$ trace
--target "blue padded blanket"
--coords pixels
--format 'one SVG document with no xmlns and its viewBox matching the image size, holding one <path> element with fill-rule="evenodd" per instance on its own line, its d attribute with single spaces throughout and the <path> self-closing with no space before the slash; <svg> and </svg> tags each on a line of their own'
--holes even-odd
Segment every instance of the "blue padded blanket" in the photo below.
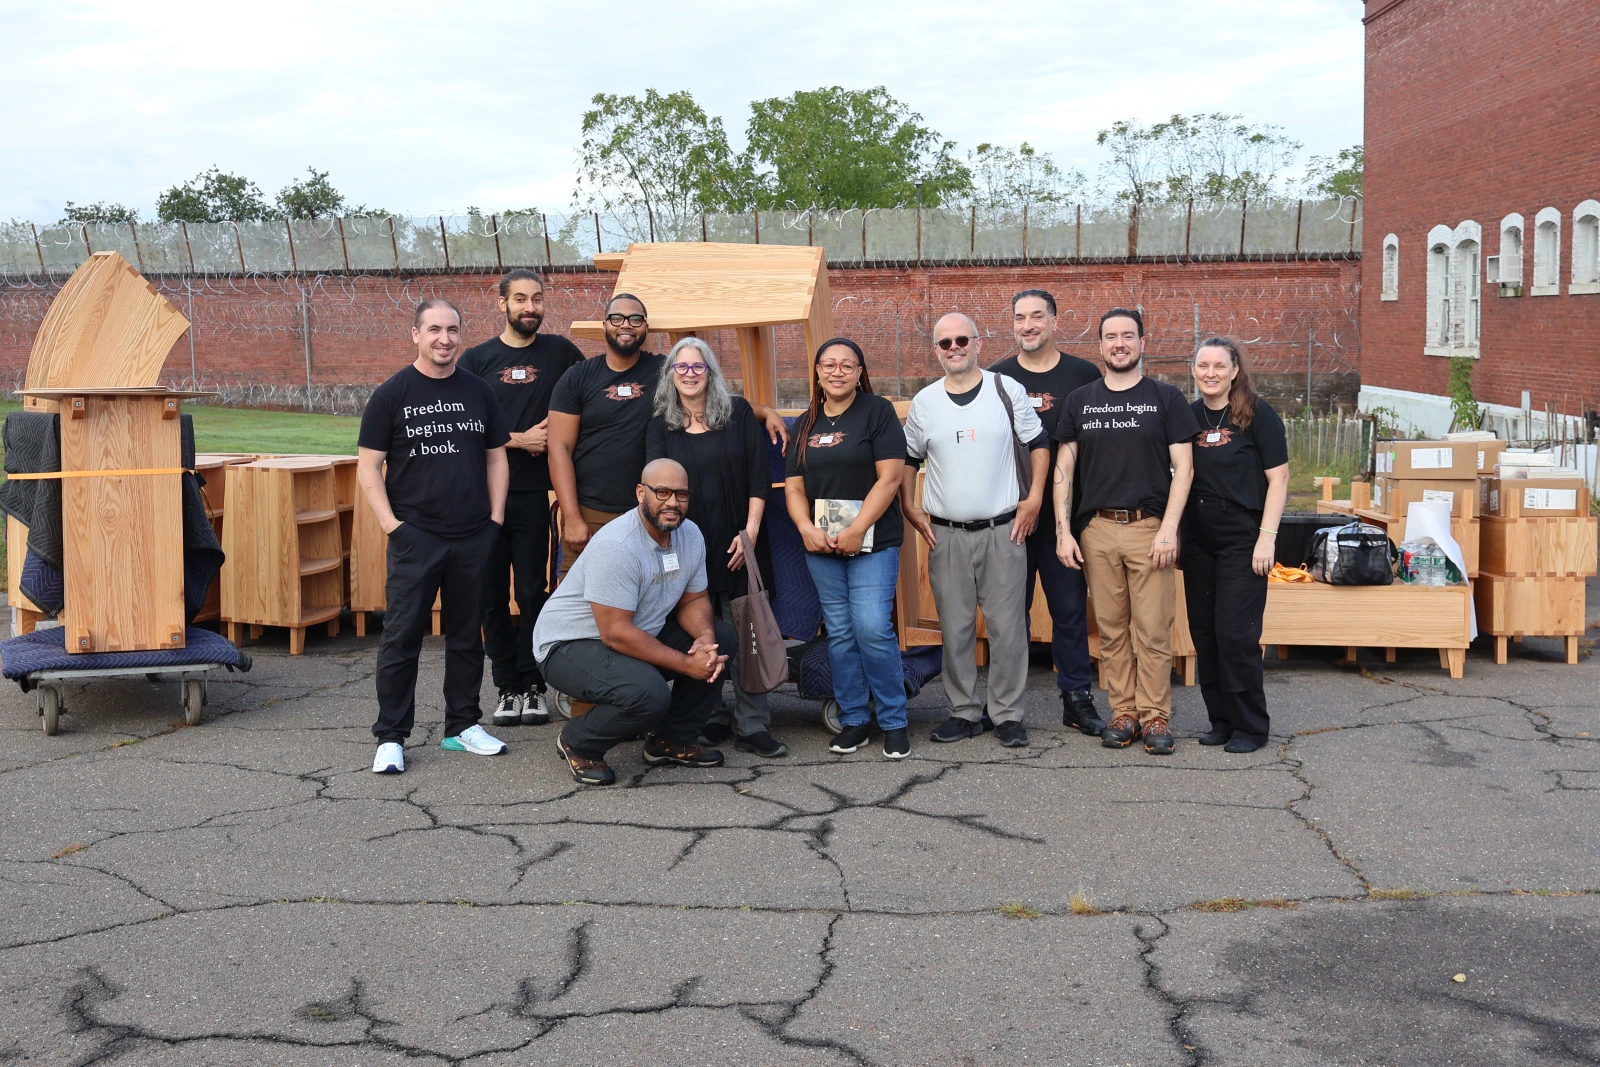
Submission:
<svg viewBox="0 0 1600 1067">
<path fill-rule="evenodd" d="M 219 663 L 243 671 L 251 669 L 251 658 L 222 636 L 204 629 L 189 627 L 186 632 L 187 647 L 182 649 L 74 654 L 65 652 L 65 628 L 51 627 L 0 642 L 0 675 L 23 684 L 24 692 L 30 687 L 25 676 L 35 671 L 54 670 L 124 669 L 158 672 L 178 670 L 198 664 Z"/>
<path fill-rule="evenodd" d="M 811 699 L 820 699 L 833 695 L 833 681 L 826 639 L 819 639 L 806 648 L 802 656 L 797 680 L 797 688 L 800 696 Z M 913 647 L 901 653 L 902 668 L 908 697 L 915 697 L 925 683 L 942 670 L 942 646 Z"/>
</svg>

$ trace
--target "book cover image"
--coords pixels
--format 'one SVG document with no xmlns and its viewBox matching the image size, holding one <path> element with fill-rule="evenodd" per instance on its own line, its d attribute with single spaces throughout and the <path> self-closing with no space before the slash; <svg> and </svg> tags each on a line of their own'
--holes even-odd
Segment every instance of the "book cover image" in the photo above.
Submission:
<svg viewBox="0 0 1600 1067">
<path fill-rule="evenodd" d="M 858 515 L 863 504 L 862 500 L 819 499 L 814 502 L 814 523 L 830 537 L 837 537 L 851 524 Z M 861 552 L 866 553 L 872 551 L 874 530 L 869 528 L 863 538 Z"/>
</svg>

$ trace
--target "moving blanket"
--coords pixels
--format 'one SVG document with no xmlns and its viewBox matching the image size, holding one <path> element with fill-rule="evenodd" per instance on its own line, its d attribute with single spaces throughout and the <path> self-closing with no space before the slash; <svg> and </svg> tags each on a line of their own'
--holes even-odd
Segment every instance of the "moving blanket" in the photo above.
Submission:
<svg viewBox="0 0 1600 1067">
<path fill-rule="evenodd" d="M 207 630 L 191 627 L 186 630 L 187 648 L 126 652 L 69 654 L 64 649 L 65 632 L 62 627 L 52 627 L 0 642 L 0 673 L 6 679 L 18 681 L 25 692 L 33 688 L 26 676 L 34 671 L 110 669 L 147 670 L 151 672 L 176 671 L 188 666 L 217 663 L 242 671 L 250 671 L 252 659 L 220 635 Z"/>
<path fill-rule="evenodd" d="M 0 508 L 28 527 L 28 559 L 21 582 L 22 591 L 42 609 L 59 611 L 63 551 L 60 480 L 8 482 L 0 487 Z M 225 559 L 206 511 L 197 474 L 184 474 L 181 479 L 183 502 L 183 538 L 186 618 L 192 620 L 202 608 L 207 590 Z M 5 473 L 32 473 L 60 471 L 59 414 L 12 411 L 4 421 Z M 192 470 L 196 459 L 191 415 L 181 416 L 181 465 Z"/>
</svg>

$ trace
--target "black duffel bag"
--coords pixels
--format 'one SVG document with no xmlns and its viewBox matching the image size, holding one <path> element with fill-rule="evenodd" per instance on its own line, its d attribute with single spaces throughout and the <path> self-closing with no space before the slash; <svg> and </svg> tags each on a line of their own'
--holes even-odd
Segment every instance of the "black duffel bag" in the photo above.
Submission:
<svg viewBox="0 0 1600 1067">
<path fill-rule="evenodd" d="M 1315 580 L 1337 585 L 1388 585 L 1394 582 L 1395 547 L 1383 529 L 1369 524 L 1355 522 L 1340 527 L 1320 529 L 1314 532 L 1305 565 Z"/>
</svg>

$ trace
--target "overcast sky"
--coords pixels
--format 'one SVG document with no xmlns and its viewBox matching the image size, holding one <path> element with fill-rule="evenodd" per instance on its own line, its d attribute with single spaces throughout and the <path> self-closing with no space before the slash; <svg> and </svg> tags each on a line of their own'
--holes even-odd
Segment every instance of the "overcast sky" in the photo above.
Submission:
<svg viewBox="0 0 1600 1067">
<path fill-rule="evenodd" d="M 150 218 L 158 192 L 213 165 L 254 178 L 270 198 L 309 164 L 327 171 L 349 198 L 409 215 L 529 206 L 560 212 L 570 201 L 582 112 L 593 93 L 688 89 L 710 114 L 720 115 L 740 148 L 750 100 L 835 84 L 857 89 L 882 84 L 964 152 L 978 142 L 1030 143 L 1093 176 L 1101 158 L 1094 133 L 1120 117 L 1152 122 L 1178 111 L 1229 111 L 1282 126 L 1311 153 L 1329 154 L 1361 140 L 1362 4 L 1357 0 L 1037 0 L 1028 4 L 890 0 L 643 3 L 636 0 L 435 3 L 286 0 L 241 4 L 179 0 L 0 0 L 0 38 L 6 41 L 9 104 L 0 111 L 0 137 L 9 164 L 0 171 L 0 217 L 54 221 L 65 202 L 122 201 Z"/>
</svg>

